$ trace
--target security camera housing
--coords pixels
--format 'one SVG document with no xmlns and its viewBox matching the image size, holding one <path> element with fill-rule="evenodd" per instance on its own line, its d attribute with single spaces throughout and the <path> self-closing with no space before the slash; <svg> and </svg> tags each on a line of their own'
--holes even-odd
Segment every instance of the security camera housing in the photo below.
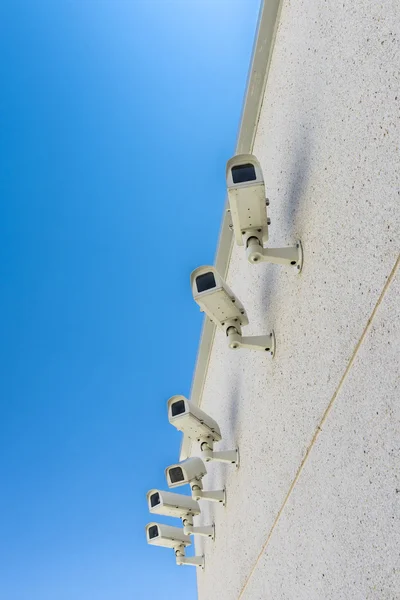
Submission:
<svg viewBox="0 0 400 600">
<path fill-rule="evenodd" d="M 202 266 L 194 270 L 191 274 L 191 284 L 193 297 L 200 307 L 201 311 L 206 313 L 209 318 L 220 328 L 224 329 L 227 322 L 234 320 L 241 326 L 246 326 L 249 322 L 244 306 L 242 304 L 219 274 L 214 267 L 208 266 Z"/>
<path fill-rule="evenodd" d="M 165 470 L 168 486 L 173 488 L 188 484 L 193 481 L 200 481 L 207 473 L 206 467 L 201 459 L 197 457 L 191 457 L 179 463 L 170 466 Z"/>
<path fill-rule="evenodd" d="M 246 231 L 258 230 L 259 236 L 263 243 L 267 243 L 269 235 L 268 228 L 269 224 L 266 207 L 266 199 L 264 179 L 260 164 L 254 155 L 247 154 L 243 154 L 235 156 L 228 161 L 226 169 L 226 177 L 230 210 L 236 243 L 241 246 L 244 245 L 244 238 Z"/>
<path fill-rule="evenodd" d="M 211 491 L 203 491 L 202 479 L 207 472 L 206 468 L 202 460 L 197 457 L 192 457 L 179 463 L 169 466 L 165 471 L 168 486 L 172 488 L 187 484 L 191 486 L 192 498 L 197 501 L 202 499 L 225 504 L 225 490 Z"/>
<path fill-rule="evenodd" d="M 244 307 L 230 289 L 214 267 L 210 266 L 203 266 L 194 270 L 191 275 L 191 285 L 193 298 L 199 306 L 201 311 L 206 313 L 210 320 L 225 332 L 228 339 L 228 344 L 231 349 L 243 348 L 268 352 L 274 357 L 275 351 L 275 338 L 273 330 L 270 335 L 243 337 L 241 327 L 249 323 Z"/>
<path fill-rule="evenodd" d="M 199 567 L 204 569 L 204 556 L 185 557 L 185 548 L 191 544 L 190 537 L 183 532 L 183 529 L 162 524 L 151 522 L 146 527 L 146 533 L 147 541 L 150 545 L 166 547 L 173 549 L 176 557 L 176 563 L 179 565 L 189 565 Z"/>
<path fill-rule="evenodd" d="M 202 457 L 206 462 L 213 461 L 223 462 L 238 465 L 238 450 L 226 451 L 214 451 L 214 443 L 219 442 L 222 438 L 218 424 L 206 413 L 182 395 L 175 395 L 169 399 L 167 404 L 169 421 L 171 424 L 190 438 L 199 442 L 202 453 Z"/>
<path fill-rule="evenodd" d="M 151 522 L 146 527 L 146 532 L 147 540 L 150 545 L 160 546 L 170 548 L 175 548 L 182 545 L 188 547 L 191 543 L 190 537 L 184 533 L 182 528 Z"/>
<path fill-rule="evenodd" d="M 172 425 L 192 439 L 200 441 L 207 438 L 211 438 L 215 442 L 219 442 L 222 438 L 218 424 L 208 415 L 182 395 L 175 395 L 169 399 L 167 403 L 168 409 L 168 415 L 169 421 Z"/>
<path fill-rule="evenodd" d="M 250 263 L 265 262 L 293 266 L 297 272 L 301 271 L 303 260 L 302 243 L 298 240 L 295 246 L 282 248 L 265 248 L 264 245 L 268 242 L 270 220 L 267 215 L 267 208 L 269 201 L 265 195 L 265 185 L 262 170 L 259 162 L 254 155 L 244 154 L 235 156 L 228 161 L 226 169 L 226 179 L 230 211 L 235 239 L 238 245 L 245 245 L 247 257 Z"/>
<path fill-rule="evenodd" d="M 189 496 L 180 494 L 153 489 L 148 492 L 147 496 L 148 506 L 150 513 L 179 518 L 187 517 L 188 515 L 195 516 L 199 515 L 201 511 L 198 503 Z"/>
</svg>

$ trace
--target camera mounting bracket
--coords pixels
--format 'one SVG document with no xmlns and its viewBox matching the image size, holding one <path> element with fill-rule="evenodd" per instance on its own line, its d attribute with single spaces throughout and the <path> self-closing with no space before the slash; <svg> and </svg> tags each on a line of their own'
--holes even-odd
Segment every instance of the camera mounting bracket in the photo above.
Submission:
<svg viewBox="0 0 400 600">
<path fill-rule="evenodd" d="M 274 331 L 269 334 L 261 336 L 250 336 L 246 337 L 242 336 L 241 326 L 238 319 L 229 319 L 224 324 L 225 331 L 228 338 L 229 347 L 232 349 L 242 348 L 269 352 L 273 356 L 275 355 L 276 343 Z"/>
<path fill-rule="evenodd" d="M 213 502 L 222 503 L 225 507 L 226 498 L 226 494 L 225 489 L 221 490 L 211 491 L 203 491 L 203 487 L 202 482 L 198 480 L 195 480 L 190 483 L 192 494 L 192 498 L 197 501 L 201 499 L 209 500 Z"/>
<path fill-rule="evenodd" d="M 183 565 L 189 565 L 193 566 L 198 567 L 204 570 L 205 562 L 204 555 L 200 556 L 186 557 L 185 554 L 185 549 L 183 545 L 179 545 L 174 549 L 176 560 L 176 564 L 180 566 Z"/>
<path fill-rule="evenodd" d="M 293 266 L 296 270 L 297 274 L 301 272 L 303 264 L 303 254 L 302 245 L 300 240 L 297 241 L 295 246 L 279 248 L 264 248 L 261 240 L 256 231 L 247 231 L 245 237 L 246 253 L 248 261 L 253 264 L 260 262 L 267 262 L 276 264 Z"/>
<path fill-rule="evenodd" d="M 190 514 L 186 517 L 182 518 L 183 528 L 185 535 L 198 535 L 210 538 L 214 541 L 215 533 L 215 525 L 213 524 L 210 526 L 194 526 L 193 522 L 193 518 Z"/>
<path fill-rule="evenodd" d="M 225 463 L 234 464 L 238 467 L 239 465 L 239 454 L 238 449 L 227 451 L 214 451 L 213 449 L 214 443 L 212 438 L 207 438 L 202 441 L 200 446 L 202 453 L 202 457 L 205 462 L 216 461 Z"/>
</svg>

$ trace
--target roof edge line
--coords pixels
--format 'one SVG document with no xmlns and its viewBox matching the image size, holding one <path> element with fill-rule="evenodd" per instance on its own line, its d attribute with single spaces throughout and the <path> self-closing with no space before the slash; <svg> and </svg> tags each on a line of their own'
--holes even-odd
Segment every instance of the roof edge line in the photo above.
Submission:
<svg viewBox="0 0 400 600">
<path fill-rule="evenodd" d="M 283 0 L 263 0 L 260 9 L 247 81 L 240 122 L 235 154 L 251 154 L 252 152 L 266 87 L 280 16 Z M 190 400 L 197 405 L 200 405 L 210 358 L 216 328 L 209 319 L 205 318 L 200 339 L 190 394 Z M 217 248 L 214 263 L 217 270 L 225 280 L 228 271 L 233 245 L 233 234 L 229 227 L 229 220 L 227 210 L 228 202 L 226 198 Z M 184 460 L 191 454 L 191 440 L 183 435 L 180 453 L 180 460 Z"/>
</svg>

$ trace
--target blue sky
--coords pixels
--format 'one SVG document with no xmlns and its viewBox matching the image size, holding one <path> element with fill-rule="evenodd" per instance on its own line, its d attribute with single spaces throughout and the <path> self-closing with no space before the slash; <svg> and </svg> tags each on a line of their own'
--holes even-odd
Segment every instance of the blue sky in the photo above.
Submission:
<svg viewBox="0 0 400 600">
<path fill-rule="evenodd" d="M 0 8 L 1 129 L 0 148 L 1 350 L 0 405 L 0 598 L 7 600 L 175 600 L 196 598 L 195 569 L 176 567 L 172 551 L 147 546 L 143 528 L 150 519 L 144 494 L 152 487 L 165 488 L 164 468 L 178 459 L 180 436 L 167 422 L 166 401 L 172 394 L 189 394 L 202 320 L 190 293 L 189 276 L 194 267 L 213 262 L 225 196 L 224 166 L 234 149 L 260 0 L 2 0 Z"/>
</svg>

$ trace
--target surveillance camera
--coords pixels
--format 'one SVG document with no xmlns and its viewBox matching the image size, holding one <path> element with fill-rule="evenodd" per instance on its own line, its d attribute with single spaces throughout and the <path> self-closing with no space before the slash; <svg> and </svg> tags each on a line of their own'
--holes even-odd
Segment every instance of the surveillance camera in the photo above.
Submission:
<svg viewBox="0 0 400 600">
<path fill-rule="evenodd" d="M 222 438 L 220 430 L 218 425 L 210 416 L 205 413 L 183 396 L 179 395 L 175 395 L 167 401 L 169 422 L 193 440 L 200 440 L 206 438 L 210 438 L 215 442 L 219 442 Z"/>
<path fill-rule="evenodd" d="M 166 469 L 166 474 L 168 485 L 171 488 L 178 487 L 182 485 L 188 484 L 193 481 L 201 481 L 201 480 L 207 472 L 206 468 L 202 460 L 197 457 L 193 457 L 174 465 L 171 466 Z"/>
<path fill-rule="evenodd" d="M 207 462 L 214 460 L 238 465 L 238 450 L 214 452 L 213 448 L 213 444 L 220 441 L 222 438 L 218 424 L 207 414 L 183 396 L 177 395 L 170 398 L 167 402 L 169 422 L 178 429 L 190 438 L 199 442 L 202 452 L 202 458 Z"/>
<path fill-rule="evenodd" d="M 191 273 L 191 283 L 193 298 L 200 307 L 201 311 L 206 313 L 210 320 L 223 330 L 228 338 L 229 347 L 233 349 L 244 348 L 269 352 L 273 356 L 275 352 L 275 339 L 274 332 L 268 335 L 261 336 L 243 337 L 241 327 L 249 323 L 244 307 L 213 266 L 201 266 Z"/>
<path fill-rule="evenodd" d="M 183 530 L 180 528 L 152 522 L 146 526 L 146 532 L 147 542 L 151 545 L 166 547 L 174 550 L 177 564 L 180 565 L 187 564 L 204 568 L 204 556 L 185 557 L 185 547 L 190 545 L 191 541 L 189 536 L 184 534 Z"/>
<path fill-rule="evenodd" d="M 182 528 L 151 522 L 146 527 L 147 542 L 151 545 L 161 546 L 169 548 L 175 548 L 178 546 L 189 546 L 191 543 L 190 537 L 184 534 L 183 529 Z"/>
<path fill-rule="evenodd" d="M 208 526 L 194 526 L 193 517 L 200 515 L 200 508 L 198 502 L 194 500 L 189 496 L 153 489 L 148 492 L 147 496 L 149 511 L 154 514 L 160 514 L 166 516 L 181 518 L 183 526 L 183 532 L 187 535 L 199 535 L 214 539 L 214 525 Z"/>
<path fill-rule="evenodd" d="M 298 273 L 302 270 L 303 256 L 301 242 L 297 241 L 296 246 L 283 248 L 265 248 L 269 235 L 268 227 L 270 223 L 267 213 L 267 207 L 269 203 L 265 195 L 265 185 L 262 170 L 260 164 L 254 155 L 244 154 L 235 156 L 228 161 L 226 171 L 227 187 L 230 211 L 235 239 L 238 245 L 245 245 L 248 260 L 252 263 L 263 262 L 294 266 Z"/>
<path fill-rule="evenodd" d="M 260 237 L 265 244 L 268 240 L 268 220 L 266 208 L 266 203 L 265 186 L 262 171 L 258 160 L 252 155 L 243 154 L 235 156 L 228 161 L 226 172 L 228 195 L 234 233 L 237 245 L 244 245 L 243 237 L 248 229 L 254 229 L 259 230 Z"/>
<path fill-rule="evenodd" d="M 161 514 L 167 516 L 181 518 L 185 517 L 189 515 L 196 516 L 200 514 L 200 508 L 198 503 L 189 496 L 153 489 L 148 492 L 147 496 L 149 511 L 155 514 Z"/>
<path fill-rule="evenodd" d="M 225 490 L 203 492 L 202 479 L 207 472 L 206 468 L 202 460 L 197 457 L 192 457 L 180 463 L 170 466 L 165 470 L 168 486 L 172 488 L 187 484 L 191 486 L 192 498 L 197 501 L 200 499 L 204 499 L 225 504 Z"/>
<path fill-rule="evenodd" d="M 223 330 L 227 322 L 233 320 L 242 326 L 246 326 L 249 322 L 245 309 L 238 298 L 234 294 L 223 280 L 214 267 L 204 266 L 194 270 L 191 275 L 191 284 L 193 297 L 200 307 L 201 311 L 206 313 L 210 319 Z"/>
</svg>

